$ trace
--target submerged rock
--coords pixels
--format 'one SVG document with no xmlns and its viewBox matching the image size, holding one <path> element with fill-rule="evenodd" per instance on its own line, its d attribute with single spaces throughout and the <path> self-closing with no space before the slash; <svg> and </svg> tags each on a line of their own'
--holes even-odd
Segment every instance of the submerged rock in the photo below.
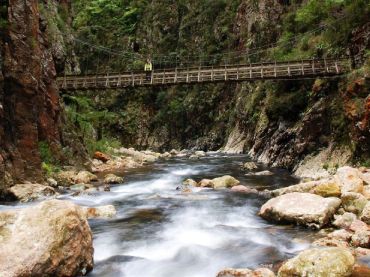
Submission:
<svg viewBox="0 0 370 277">
<path fill-rule="evenodd" d="M 41 198 L 42 198 L 60 195 L 52 187 L 39 184 L 17 184 L 9 189 L 9 193 L 15 197 L 15 198 L 21 202 L 28 202 Z"/>
<path fill-rule="evenodd" d="M 1 243 L 0 252 L 0 276 L 14 277 L 19 276 L 77 276 L 84 275 L 93 268 L 93 255 L 92 234 L 85 215 L 81 207 L 67 201 L 51 200 L 40 203 L 35 206 L 9 212 L 0 212 L 0 239 Z"/>
<path fill-rule="evenodd" d="M 115 174 L 109 174 L 104 177 L 104 183 L 107 184 L 118 184 L 123 183 L 123 177 L 116 176 Z"/>
<path fill-rule="evenodd" d="M 261 268 L 254 270 L 246 269 L 242 269 L 226 268 L 218 273 L 216 277 L 275 277 L 275 274 L 270 270 L 266 268 Z"/>
<path fill-rule="evenodd" d="M 349 276 L 352 274 L 355 263 L 355 259 L 349 250 L 337 247 L 331 247 L 327 248 L 315 248 L 306 250 L 302 252 L 296 257 L 289 260 L 278 270 L 278 277 L 306 276 L 319 277 L 340 277 Z"/>
<path fill-rule="evenodd" d="M 244 193 L 258 193 L 258 191 L 256 189 L 241 185 L 236 185 L 238 186 L 233 186 L 231 189 L 231 191 L 235 192 Z"/>
<path fill-rule="evenodd" d="M 188 158 L 191 160 L 196 160 L 200 159 L 200 156 L 198 156 L 193 154 L 194 155 L 192 155 Z"/>
<path fill-rule="evenodd" d="M 254 172 L 253 172 L 245 174 L 247 176 L 271 176 L 275 173 L 270 172 L 272 171 L 264 170 L 266 171 Z"/>
<path fill-rule="evenodd" d="M 257 164 L 254 162 L 246 162 L 245 164 L 244 162 L 243 168 L 247 170 L 254 170 L 258 168 Z"/>
<path fill-rule="evenodd" d="M 259 215 L 266 219 L 281 222 L 291 222 L 311 227 L 320 228 L 329 222 L 341 203 L 340 199 L 336 198 L 324 198 L 317 195 L 306 193 L 290 193 L 271 199 L 262 206 Z"/>
<path fill-rule="evenodd" d="M 111 218 L 115 216 L 117 212 L 116 211 L 115 207 L 112 205 L 106 205 L 108 206 L 92 207 L 83 207 L 83 211 L 84 211 L 87 218 Z"/>
</svg>

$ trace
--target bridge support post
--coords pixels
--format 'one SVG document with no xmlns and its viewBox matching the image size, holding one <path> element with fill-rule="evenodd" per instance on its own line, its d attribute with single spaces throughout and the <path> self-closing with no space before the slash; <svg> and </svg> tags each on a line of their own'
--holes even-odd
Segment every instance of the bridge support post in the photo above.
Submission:
<svg viewBox="0 0 370 277">
<path fill-rule="evenodd" d="M 325 72 L 328 73 L 329 71 L 326 58 L 324 58 Z"/>
<path fill-rule="evenodd" d="M 305 74 L 304 67 L 304 63 L 302 58 L 301 65 L 301 69 L 303 77 Z"/>
<path fill-rule="evenodd" d="M 312 62 L 312 72 L 314 75 L 316 71 L 315 68 L 315 59 L 313 59 Z"/>
<path fill-rule="evenodd" d="M 263 63 L 261 63 L 260 67 L 261 65 L 261 77 L 263 80 L 264 76 L 263 67 Z"/>
</svg>

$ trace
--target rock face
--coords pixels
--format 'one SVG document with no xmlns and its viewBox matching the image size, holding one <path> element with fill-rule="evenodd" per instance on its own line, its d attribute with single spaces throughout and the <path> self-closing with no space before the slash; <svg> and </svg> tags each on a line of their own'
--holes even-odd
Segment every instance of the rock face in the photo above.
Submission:
<svg viewBox="0 0 370 277">
<path fill-rule="evenodd" d="M 281 222 L 291 222 L 316 228 L 320 228 L 329 222 L 341 203 L 340 199 L 336 198 L 324 198 L 317 195 L 306 193 L 290 193 L 269 200 L 269 201 L 262 206 L 259 214 L 266 219 Z"/>
<path fill-rule="evenodd" d="M 38 184 L 18 184 L 14 186 L 12 186 L 9 190 L 9 192 L 18 200 L 22 202 L 28 202 L 32 201 L 36 199 L 51 196 L 55 196 L 59 194 L 51 187 Z"/>
<path fill-rule="evenodd" d="M 84 275 L 93 268 L 93 257 L 92 234 L 86 218 L 85 214 L 81 208 L 67 201 L 50 200 L 41 203 L 35 206 L 24 209 L 0 213 L 0 217 L 2 224 L 0 226 L 0 238 L 1 242 L 0 255 L 0 276 L 14 277 L 23 276 L 73 276 Z"/>
<path fill-rule="evenodd" d="M 350 251 L 342 248 L 330 247 L 331 248 L 317 249 L 309 249 L 300 253 L 297 257 L 289 260 L 279 269 L 278 276 L 281 277 L 303 276 L 328 277 L 328 276 L 335 277 L 340 277 L 349 276 L 352 274 L 355 260 Z"/>
<path fill-rule="evenodd" d="M 216 277 L 274 277 L 275 275 L 272 271 L 266 268 L 262 268 L 254 270 L 246 269 L 240 269 L 226 268 L 218 273 Z"/>
<path fill-rule="evenodd" d="M 60 141 L 59 127 L 60 123 L 60 115 L 59 96 L 55 81 L 56 73 L 52 54 L 49 48 L 46 23 L 40 20 L 39 2 L 35 0 L 28 0 L 24 1 L 17 0 L 8 2 L 8 28 L 2 38 L 4 43 L 0 43 L 3 61 L 2 73 L 3 77 L 3 88 L 0 92 L 1 105 L 0 126 L 1 140 L 0 167 L 3 166 L 4 175 L 8 178 L 7 182 L 0 185 L 5 186 L 11 185 L 11 175 L 15 182 L 27 180 L 35 182 L 41 181 L 42 177 L 41 160 L 39 152 L 39 142 L 44 142 L 48 144 L 52 153 L 57 154 L 59 149 Z"/>
</svg>

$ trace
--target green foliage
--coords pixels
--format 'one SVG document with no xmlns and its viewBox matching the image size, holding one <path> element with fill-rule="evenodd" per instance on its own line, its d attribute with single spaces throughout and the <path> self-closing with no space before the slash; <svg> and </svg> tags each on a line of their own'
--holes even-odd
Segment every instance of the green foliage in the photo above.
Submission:
<svg viewBox="0 0 370 277">
<path fill-rule="evenodd" d="M 302 4 L 298 9 L 287 14 L 283 21 L 283 33 L 276 48 L 272 50 L 270 56 L 278 60 L 309 58 L 325 56 L 344 56 L 347 45 L 352 31 L 356 28 L 365 24 L 370 16 L 370 6 L 368 0 L 309 0 L 306 4 Z"/>
<path fill-rule="evenodd" d="M 119 140 L 111 138 L 103 138 L 103 139 L 96 141 L 92 140 L 88 140 L 86 141 L 86 145 L 87 149 L 90 154 L 91 155 L 98 151 L 105 153 L 110 153 L 112 148 L 118 148 L 122 147 L 121 143 Z"/>
<path fill-rule="evenodd" d="M 2 32 L 4 32 L 8 25 L 8 19 L 7 21 L 8 11 L 8 1 L 2 0 L 0 0 L 0 36 Z"/>
<path fill-rule="evenodd" d="M 44 141 L 40 141 L 38 146 L 40 155 L 42 162 L 42 168 L 46 175 L 50 176 L 54 173 L 60 171 L 59 162 L 53 155 L 48 143 Z"/>
<path fill-rule="evenodd" d="M 55 160 L 51 151 L 48 143 L 44 141 L 40 141 L 38 147 L 39 145 L 39 150 L 40 156 L 42 161 L 46 163 L 54 163 L 55 161 Z"/>
</svg>

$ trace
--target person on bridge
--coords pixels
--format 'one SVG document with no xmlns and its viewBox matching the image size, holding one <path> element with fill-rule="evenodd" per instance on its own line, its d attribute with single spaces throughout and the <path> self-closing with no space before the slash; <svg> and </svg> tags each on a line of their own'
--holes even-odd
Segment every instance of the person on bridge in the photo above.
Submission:
<svg viewBox="0 0 370 277">
<path fill-rule="evenodd" d="M 151 80 L 152 76 L 152 74 L 153 66 L 151 61 L 150 58 L 148 58 L 145 64 L 144 70 L 146 73 L 146 80 L 149 81 Z"/>
</svg>

